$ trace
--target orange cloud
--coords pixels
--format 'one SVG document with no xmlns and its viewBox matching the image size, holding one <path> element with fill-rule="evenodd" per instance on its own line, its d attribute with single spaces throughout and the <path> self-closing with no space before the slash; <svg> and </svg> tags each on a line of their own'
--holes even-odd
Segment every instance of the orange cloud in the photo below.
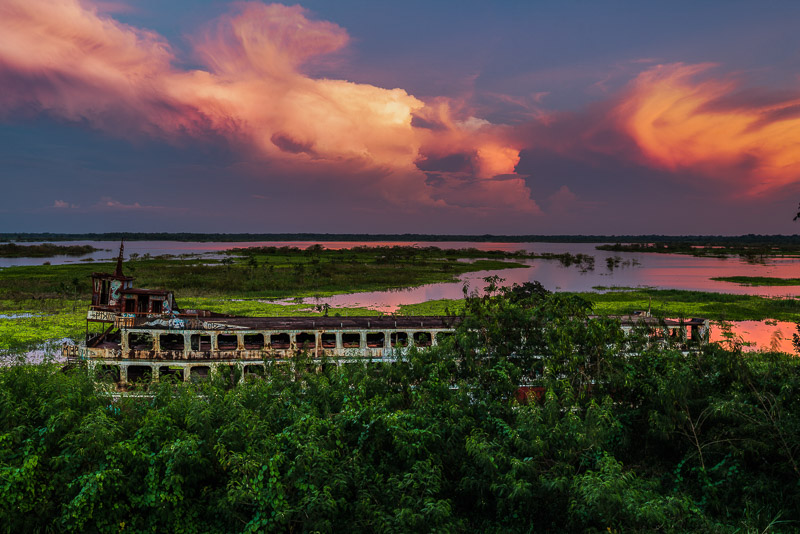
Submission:
<svg viewBox="0 0 800 534">
<path fill-rule="evenodd" d="M 85 121 L 96 128 L 127 136 L 144 134 L 177 141 L 186 136 L 221 135 L 251 154 L 301 178 L 305 174 L 325 175 L 333 167 L 345 181 L 347 167 L 361 177 L 371 170 L 375 183 L 371 189 L 386 200 L 400 204 L 446 206 L 535 209 L 523 179 L 508 180 L 519 160 L 519 148 L 506 139 L 502 129 L 438 102 L 431 106 L 399 88 L 389 89 L 341 80 L 311 78 L 302 69 L 323 57 L 348 45 L 347 31 L 333 23 L 311 20 L 303 7 L 241 2 L 193 39 L 194 52 L 206 69 L 180 70 L 170 45 L 159 35 L 120 23 L 98 11 L 98 4 L 76 0 L 2 0 L 0 16 L 0 112 L 38 111 L 73 121 Z M 416 164 L 430 155 L 442 158 L 450 154 L 468 154 L 472 163 L 468 178 L 480 181 L 482 194 L 464 204 L 460 188 L 438 187 Z M 437 124 L 445 126 L 436 131 L 413 124 L 416 117 L 435 116 Z"/>
<path fill-rule="evenodd" d="M 70 120 L 87 120 L 101 128 L 111 126 L 109 112 L 132 120 L 143 110 L 152 115 L 153 107 L 164 102 L 158 86 L 163 73 L 168 71 L 172 56 L 167 44 L 155 34 L 130 28 L 99 16 L 76 1 L 50 2 L 9 0 L 0 4 L 0 76 L 4 89 L 0 94 L 0 108 L 7 111 L 23 108 L 45 111 Z M 135 128 L 148 129 L 153 124 L 140 122 Z"/>
<path fill-rule="evenodd" d="M 414 113 L 417 121 L 421 147 L 420 160 L 438 159 L 455 154 L 462 154 L 469 159 L 470 167 L 476 177 L 486 179 L 501 175 L 514 174 L 516 166 L 520 160 L 520 146 L 508 136 L 504 128 L 493 125 L 487 121 L 470 115 L 463 109 L 463 105 L 450 99 L 439 99 Z"/>
<path fill-rule="evenodd" d="M 711 79 L 697 80 L 713 66 L 708 64 L 694 65 L 677 64 L 660 65 L 643 72 L 633 81 L 624 100 L 612 113 L 620 126 L 637 144 L 651 164 L 671 170 L 692 169 L 721 180 L 740 181 L 740 186 L 749 194 L 757 194 L 800 180 L 800 93 L 792 95 L 765 95 L 752 91 L 741 91 L 736 81 Z"/>
</svg>

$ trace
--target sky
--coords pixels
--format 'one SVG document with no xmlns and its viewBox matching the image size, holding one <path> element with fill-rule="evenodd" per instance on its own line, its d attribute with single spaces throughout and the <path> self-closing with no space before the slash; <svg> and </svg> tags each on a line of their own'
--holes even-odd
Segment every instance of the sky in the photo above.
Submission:
<svg viewBox="0 0 800 534">
<path fill-rule="evenodd" d="M 0 232 L 256 232 L 491 234 L 795 234 L 800 222 L 792 222 L 800 195 L 800 3 L 789 1 L 547 1 L 525 2 L 316 0 L 295 4 L 193 0 L 0 0 Z"/>
</svg>

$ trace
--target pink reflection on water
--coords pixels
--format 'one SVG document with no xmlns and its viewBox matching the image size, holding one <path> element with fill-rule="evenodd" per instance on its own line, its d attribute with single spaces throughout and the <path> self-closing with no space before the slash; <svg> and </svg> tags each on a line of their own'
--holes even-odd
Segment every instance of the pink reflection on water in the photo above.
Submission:
<svg viewBox="0 0 800 534">
<path fill-rule="evenodd" d="M 779 351 L 794 354 L 794 348 L 792 344 L 792 335 L 797 331 L 795 323 L 778 321 L 739 321 L 729 323 L 730 332 L 736 337 L 750 345 L 742 348 L 746 351 Z M 712 323 L 710 341 L 725 341 L 726 328 L 716 323 Z"/>
<path fill-rule="evenodd" d="M 382 310 L 391 311 L 401 304 L 411 304 L 434 298 L 460 298 L 463 282 L 469 282 L 471 287 L 482 287 L 481 277 L 497 275 L 505 279 L 508 284 L 537 280 L 550 290 L 571 291 L 592 291 L 596 287 L 649 287 L 786 297 L 800 295 L 800 286 L 751 287 L 711 280 L 712 277 L 729 276 L 797 277 L 800 272 L 800 260 L 796 258 L 774 258 L 763 264 L 751 264 L 736 258 L 724 259 L 650 253 L 619 253 L 595 250 L 597 243 L 513 243 L 448 241 L 438 242 L 393 241 L 367 242 L 362 241 L 218 242 L 130 241 L 125 246 L 126 254 L 136 253 L 141 255 L 218 253 L 227 249 L 257 246 L 293 246 L 305 248 L 318 243 L 329 249 L 336 250 L 358 246 L 434 246 L 446 249 L 472 248 L 490 250 L 585 254 L 595 257 L 595 267 L 592 271 L 581 270 L 575 266 L 566 267 L 556 260 L 542 260 L 528 261 L 529 269 L 486 271 L 463 275 L 458 282 L 432 285 L 401 292 L 375 292 L 361 295 L 357 301 Z M 88 244 L 111 251 L 95 253 L 94 258 L 112 257 L 118 249 L 119 243 L 108 241 L 100 242 L 74 241 L 61 244 Z M 0 267 L 14 265 L 41 264 L 45 259 L 15 258 L 1 258 Z M 610 257 L 635 263 L 608 270 L 606 263 Z M 61 258 L 47 259 L 53 264 L 73 262 L 81 258 Z M 351 305 L 352 297 L 344 296 L 338 301 L 345 305 Z"/>
</svg>

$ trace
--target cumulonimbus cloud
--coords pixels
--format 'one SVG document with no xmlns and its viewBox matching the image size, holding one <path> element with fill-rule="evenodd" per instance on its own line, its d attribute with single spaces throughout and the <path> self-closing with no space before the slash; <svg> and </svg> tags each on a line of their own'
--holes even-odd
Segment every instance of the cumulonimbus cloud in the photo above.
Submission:
<svg viewBox="0 0 800 534">
<path fill-rule="evenodd" d="M 580 110 L 553 112 L 514 128 L 516 146 L 554 152 L 570 159 L 582 160 L 601 167 L 611 165 L 623 172 L 631 164 L 659 169 L 661 179 L 673 177 L 676 183 L 694 187 L 719 184 L 723 187 L 712 186 L 720 196 L 745 198 L 773 194 L 782 188 L 800 181 L 800 89 L 778 91 L 747 87 L 744 76 L 717 76 L 718 65 L 673 63 L 648 67 L 638 73 L 620 91 L 604 100 L 595 102 Z M 527 161 L 523 168 L 536 166 Z"/>
<path fill-rule="evenodd" d="M 196 60 L 204 66 L 198 69 L 179 68 L 175 52 L 163 36 L 118 22 L 98 12 L 91 0 L 3 0 L 0 11 L 0 113 L 45 113 L 125 136 L 150 135 L 172 140 L 184 137 L 222 136 L 254 156 L 299 172 L 323 173 L 331 165 L 340 179 L 348 174 L 342 170 L 352 167 L 359 176 L 372 169 L 375 191 L 391 202 L 539 212 L 523 179 L 514 173 L 520 150 L 501 129 L 437 101 L 430 105 L 404 91 L 339 80 L 314 78 L 302 72 L 305 65 L 344 47 L 349 39 L 345 30 L 331 22 L 312 20 L 302 7 L 276 4 L 237 3 L 231 12 L 211 23 L 191 41 Z M 434 179 L 422 169 L 426 161 L 451 156 L 464 157 L 471 164 L 457 172 L 438 170 Z M 470 183 L 482 194 L 463 194 Z"/>
<path fill-rule="evenodd" d="M 691 65 L 677 63 L 653 67 L 640 73 L 632 82 L 617 106 L 610 111 L 610 117 L 620 130 L 634 140 L 649 164 L 675 171 L 691 169 L 709 177 L 727 182 L 738 192 L 746 194 L 760 194 L 800 180 L 800 91 L 778 93 L 743 89 L 737 80 L 709 78 L 708 73 L 714 65 L 706 64 Z"/>
</svg>

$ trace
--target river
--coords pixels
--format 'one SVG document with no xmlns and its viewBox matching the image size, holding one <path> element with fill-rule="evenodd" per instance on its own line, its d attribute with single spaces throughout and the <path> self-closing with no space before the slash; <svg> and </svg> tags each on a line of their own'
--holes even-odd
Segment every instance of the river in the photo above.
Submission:
<svg viewBox="0 0 800 534">
<path fill-rule="evenodd" d="M 460 282 L 449 284 L 437 284 L 402 293 L 415 302 L 437 298 L 459 298 L 464 281 L 474 285 L 485 276 L 498 275 L 513 283 L 537 280 L 550 290 L 573 291 L 590 291 L 597 287 L 648 287 L 776 296 L 800 296 L 800 286 L 748 287 L 726 282 L 713 281 L 712 277 L 735 276 L 800 277 L 800 258 L 775 258 L 763 263 L 749 263 L 738 258 L 713 258 L 651 253 L 610 252 L 596 250 L 597 243 L 502 243 L 480 242 L 398 242 L 319 242 L 327 249 L 350 248 L 356 246 L 435 246 L 441 248 L 476 248 L 480 250 L 493 250 L 585 254 L 595 257 L 594 269 L 590 271 L 564 266 L 556 260 L 527 260 L 528 268 L 496 271 L 486 271 L 465 274 Z M 133 241 L 125 244 L 125 256 L 132 254 L 168 255 L 197 254 L 213 257 L 228 249 L 256 246 L 291 246 L 305 248 L 318 242 L 199 242 Z M 32 258 L 0 258 L 0 268 L 18 265 L 64 264 L 90 260 L 109 261 L 115 258 L 120 243 L 105 241 L 75 241 L 60 243 L 66 245 L 90 245 L 104 250 L 78 257 Z M 363 294 L 363 299 L 375 303 L 375 297 L 395 305 L 401 298 L 397 292 Z M 607 265 L 607 259 L 616 257 L 622 261 L 611 270 Z"/>
</svg>

